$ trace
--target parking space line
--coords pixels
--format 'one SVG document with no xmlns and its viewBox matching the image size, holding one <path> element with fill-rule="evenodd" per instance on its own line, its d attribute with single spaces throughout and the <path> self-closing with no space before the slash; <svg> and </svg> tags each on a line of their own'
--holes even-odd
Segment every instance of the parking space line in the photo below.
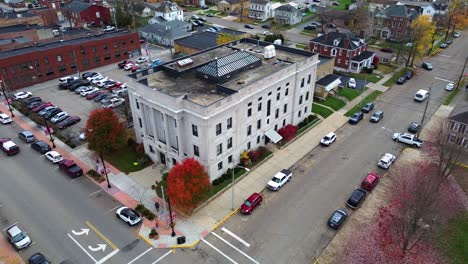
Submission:
<svg viewBox="0 0 468 264">
<path fill-rule="evenodd" d="M 67 234 L 70 238 L 71 239 L 91 258 L 94 262 L 97 262 L 95 258 L 80 245 L 71 235 L 67 233 Z"/>
<path fill-rule="evenodd" d="M 111 247 L 115 250 L 118 248 L 105 236 L 93 225 L 88 221 L 86 221 L 86 224 L 99 236 Z"/>
<path fill-rule="evenodd" d="M 120 207 L 122 206 L 120 205 L 118 205 L 113 208 L 107 211 L 107 213 L 111 212 Z"/>
<path fill-rule="evenodd" d="M 227 259 L 231 261 L 232 263 L 237 264 L 239 263 L 236 262 L 220 250 L 219 249 L 215 247 L 207 241 L 202 238 L 201 237 L 201 241 L 205 242 L 205 243 L 219 253 Z"/>
<path fill-rule="evenodd" d="M 230 235 L 234 238 L 236 239 L 243 244 L 248 247 L 250 247 L 250 244 L 245 241 L 238 236 L 233 233 L 225 228 L 226 227 L 222 227 L 221 230 L 226 233 Z"/>
<path fill-rule="evenodd" d="M 129 262 L 127 263 L 130 264 L 134 262 L 150 251 L 154 248 L 148 248 L 148 249 L 139 255 Z"/>
<path fill-rule="evenodd" d="M 172 250 L 169 250 L 169 251 L 164 254 L 164 255 L 159 258 L 154 262 L 152 264 L 158 263 L 160 261 L 164 258 L 171 253 L 172 253 Z"/>
<path fill-rule="evenodd" d="M 98 193 L 102 191 L 102 189 L 98 189 L 100 190 L 94 192 L 88 195 L 91 196 Z"/>
<path fill-rule="evenodd" d="M 219 239 L 223 241 L 225 243 L 230 246 L 243 255 L 249 259 L 253 262 L 257 264 L 259 264 L 259 262 L 258 262 L 254 259 L 245 253 L 241 250 L 236 247 L 226 240 L 220 236 L 213 232 L 210 232 L 214 235 Z"/>
<path fill-rule="evenodd" d="M 97 264 L 101 264 L 108 260 L 110 258 L 114 255 L 118 253 L 119 251 L 119 249 L 117 249 L 115 250 L 103 258 L 97 262 L 95 263 Z"/>
<path fill-rule="evenodd" d="M 80 179 L 82 179 L 82 176 L 75 178 L 70 181 L 71 182 L 73 183 L 74 182 Z"/>
<path fill-rule="evenodd" d="M 446 57 L 450 57 L 452 56 L 441 54 L 438 55 L 441 56 Z"/>
<path fill-rule="evenodd" d="M 449 80 L 437 77 L 433 77 L 436 79 L 448 82 L 452 82 L 453 81 Z"/>
</svg>

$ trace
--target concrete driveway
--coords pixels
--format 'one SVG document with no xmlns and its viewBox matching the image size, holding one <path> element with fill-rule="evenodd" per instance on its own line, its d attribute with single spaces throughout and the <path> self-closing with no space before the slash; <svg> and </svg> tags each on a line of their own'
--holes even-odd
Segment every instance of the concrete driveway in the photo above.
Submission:
<svg viewBox="0 0 468 264">
<path fill-rule="evenodd" d="M 364 80 L 356 78 L 354 78 L 356 82 L 356 90 L 360 90 L 364 88 L 369 82 L 369 81 Z M 342 76 L 340 77 L 341 83 L 342 84 L 340 85 L 347 86 L 348 82 L 351 77 L 347 76 Z"/>
</svg>

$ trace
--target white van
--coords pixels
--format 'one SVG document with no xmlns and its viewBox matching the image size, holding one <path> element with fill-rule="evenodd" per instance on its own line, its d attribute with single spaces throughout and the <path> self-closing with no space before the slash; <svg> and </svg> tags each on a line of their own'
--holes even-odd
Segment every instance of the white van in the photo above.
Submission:
<svg viewBox="0 0 468 264">
<path fill-rule="evenodd" d="M 430 93 L 427 91 L 422 89 L 420 90 L 415 94 L 414 101 L 421 102 L 423 102 L 428 96 L 429 98 Z"/>
</svg>

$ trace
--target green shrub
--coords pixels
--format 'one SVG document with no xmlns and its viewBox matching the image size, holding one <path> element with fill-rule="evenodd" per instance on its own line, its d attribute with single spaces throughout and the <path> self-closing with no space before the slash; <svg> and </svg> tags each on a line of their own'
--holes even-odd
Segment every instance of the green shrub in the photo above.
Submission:
<svg viewBox="0 0 468 264">
<path fill-rule="evenodd" d="M 168 172 L 164 173 L 162 176 L 162 180 L 165 181 L 166 181 L 169 174 Z"/>
<path fill-rule="evenodd" d="M 152 212 L 150 211 L 146 208 L 144 208 L 141 213 L 143 213 L 141 214 L 145 217 L 149 217 L 147 216 Z"/>
<path fill-rule="evenodd" d="M 127 145 L 130 146 L 134 146 L 136 143 L 134 139 L 130 137 L 130 138 L 127 139 Z"/>
<path fill-rule="evenodd" d="M 220 181 L 219 182 L 219 178 L 218 178 L 214 180 L 213 179 L 212 184 L 214 186 L 219 185 Z"/>
<path fill-rule="evenodd" d="M 139 213 L 145 208 L 143 204 L 139 204 L 135 207 L 135 211 L 137 211 Z"/>
<path fill-rule="evenodd" d="M 146 218 L 151 221 L 155 219 L 155 217 L 156 217 L 154 213 L 150 212 L 149 213 Z"/>
<path fill-rule="evenodd" d="M 158 233 L 154 228 L 152 229 L 151 230 L 149 234 L 149 236 L 154 236 L 158 235 Z"/>
</svg>

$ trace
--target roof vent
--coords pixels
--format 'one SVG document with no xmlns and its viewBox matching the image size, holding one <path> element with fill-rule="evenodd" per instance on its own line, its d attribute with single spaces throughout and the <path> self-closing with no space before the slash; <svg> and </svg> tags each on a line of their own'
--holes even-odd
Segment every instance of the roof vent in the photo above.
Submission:
<svg viewBox="0 0 468 264">
<path fill-rule="evenodd" d="M 23 17 L 21 16 L 23 15 L 18 13 L 17 16 L 19 18 Z"/>
<path fill-rule="evenodd" d="M 269 59 L 275 57 L 276 55 L 275 46 L 273 45 L 269 45 L 264 48 L 264 57 L 265 59 Z"/>
<path fill-rule="evenodd" d="M 190 65 L 193 64 L 193 60 L 190 58 L 185 58 L 187 59 L 180 60 L 175 63 L 180 67 L 185 67 Z"/>
</svg>

